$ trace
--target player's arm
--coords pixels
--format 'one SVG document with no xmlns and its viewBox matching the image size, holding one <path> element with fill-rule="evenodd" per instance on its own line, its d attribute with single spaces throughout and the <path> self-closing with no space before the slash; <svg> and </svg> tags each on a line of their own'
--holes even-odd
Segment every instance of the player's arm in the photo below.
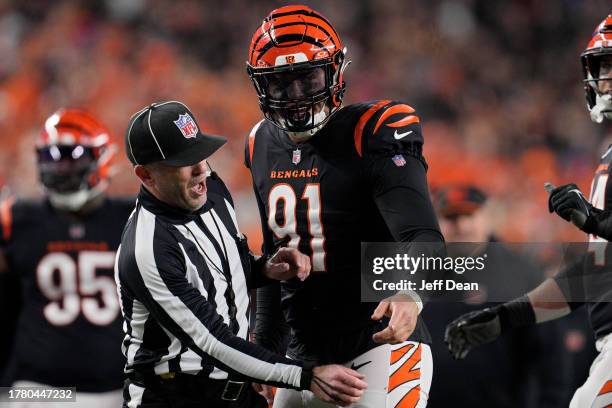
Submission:
<svg viewBox="0 0 612 408">
<path fill-rule="evenodd" d="M 363 173 L 377 207 L 395 241 L 410 243 L 407 247 L 408 256 L 441 256 L 444 249 L 444 242 L 430 198 L 426 174 L 427 166 L 422 153 L 423 139 L 421 133 L 420 119 L 413 108 L 404 104 L 391 102 L 374 113 L 364 128 L 361 137 L 356 133 L 356 144 L 360 142 L 363 165 Z M 373 315 L 373 319 L 380 319 L 384 315 L 391 318 L 389 325 L 384 331 L 375 334 L 374 341 L 381 342 L 396 343 L 406 340 L 415 328 L 418 314 L 423 306 L 424 294 L 411 292 L 398 294 L 380 303 Z"/>
<path fill-rule="evenodd" d="M 578 299 L 583 298 L 576 292 L 581 290 L 577 282 L 581 281 L 580 277 L 583 272 L 583 258 L 562 271 L 553 278 L 547 279 L 537 287 L 523 296 L 495 307 L 469 313 L 462 315 L 447 326 L 445 334 L 445 340 L 453 357 L 457 359 L 462 359 L 474 348 L 491 342 L 507 331 L 560 318 L 568 314 L 574 309 L 581 306 L 581 302 L 568 302 L 568 299 Z"/>
<path fill-rule="evenodd" d="M 256 317 L 255 326 L 252 334 L 254 342 L 276 353 L 285 353 L 286 340 L 289 333 L 289 328 L 285 321 L 281 311 L 280 304 L 281 297 L 280 292 L 280 285 L 278 281 L 271 281 L 271 282 L 257 289 L 256 298 Z M 260 214 L 263 238 L 263 253 L 272 253 L 274 250 L 274 244 L 272 231 L 268 228 L 263 203 L 259 196 L 258 192 L 254 191 Z"/>
</svg>

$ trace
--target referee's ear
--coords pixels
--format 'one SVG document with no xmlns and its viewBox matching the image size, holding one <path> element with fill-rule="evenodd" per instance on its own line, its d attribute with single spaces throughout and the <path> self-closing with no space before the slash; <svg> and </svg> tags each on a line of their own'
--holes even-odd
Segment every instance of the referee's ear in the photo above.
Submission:
<svg viewBox="0 0 612 408">
<path fill-rule="evenodd" d="M 137 165 L 134 167 L 134 171 L 136 175 L 146 187 L 152 188 L 155 185 L 151 170 L 148 166 L 142 165 Z"/>
</svg>

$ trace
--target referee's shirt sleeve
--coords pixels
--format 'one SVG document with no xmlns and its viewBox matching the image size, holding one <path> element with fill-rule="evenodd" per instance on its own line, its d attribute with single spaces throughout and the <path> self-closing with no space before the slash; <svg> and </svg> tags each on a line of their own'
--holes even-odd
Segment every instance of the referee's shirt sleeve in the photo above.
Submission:
<svg viewBox="0 0 612 408">
<path fill-rule="evenodd" d="M 298 389 L 310 387 L 310 370 L 303 370 L 301 362 L 291 360 L 272 353 L 265 349 L 234 335 L 214 308 L 201 293 L 190 284 L 186 277 L 186 266 L 181 247 L 168 230 L 152 213 L 142 209 L 138 215 L 136 228 L 132 229 L 133 238 L 127 240 L 134 248 L 123 247 L 120 251 L 128 256 L 121 256 L 118 268 L 126 268 L 126 273 L 121 273 L 136 296 L 148 309 L 158 322 L 195 352 L 205 357 L 212 357 L 217 367 L 237 376 L 257 382 Z"/>
</svg>

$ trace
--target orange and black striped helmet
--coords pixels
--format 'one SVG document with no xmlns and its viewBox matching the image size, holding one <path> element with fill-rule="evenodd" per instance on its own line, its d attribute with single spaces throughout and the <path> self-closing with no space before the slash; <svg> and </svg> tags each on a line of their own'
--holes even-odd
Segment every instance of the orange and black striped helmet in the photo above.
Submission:
<svg viewBox="0 0 612 408">
<path fill-rule="evenodd" d="M 608 57 L 607 64 L 611 62 L 609 58 L 612 58 L 612 14 L 610 14 L 597 26 L 585 50 L 581 55 L 581 60 L 584 78 L 584 86 L 588 108 L 593 120 L 600 123 L 604 117 L 612 120 L 612 102 L 601 97 L 599 90 L 599 81 L 608 80 L 612 80 L 610 77 L 602 78 L 600 74 L 601 63 L 603 57 Z"/>
<path fill-rule="evenodd" d="M 343 72 L 348 63 L 339 37 L 332 25 L 323 15 L 306 6 L 296 5 L 282 7 L 274 10 L 267 16 L 254 34 L 251 42 L 247 64 L 247 71 L 253 82 L 259 98 L 261 109 L 267 119 L 271 120 L 276 126 L 286 131 L 296 133 L 306 132 L 313 133 L 321 127 L 341 105 L 345 89 Z"/>
<path fill-rule="evenodd" d="M 46 119 L 36 144 L 37 157 L 40 179 L 51 201 L 54 206 L 70 210 L 77 210 L 88 201 L 100 193 L 107 187 L 110 176 L 111 162 L 116 150 L 115 146 L 112 142 L 110 132 L 98 119 L 83 110 L 70 108 L 58 110 Z"/>
</svg>

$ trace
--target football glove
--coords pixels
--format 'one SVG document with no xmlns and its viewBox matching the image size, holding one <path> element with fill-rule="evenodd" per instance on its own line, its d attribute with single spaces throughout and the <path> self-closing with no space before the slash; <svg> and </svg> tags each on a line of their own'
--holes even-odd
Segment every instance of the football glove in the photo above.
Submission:
<svg viewBox="0 0 612 408">
<path fill-rule="evenodd" d="M 499 314 L 499 307 L 494 307 L 464 314 L 446 326 L 444 341 L 447 345 L 452 356 L 458 360 L 465 358 L 470 351 L 474 348 L 494 341 L 499 337 L 502 332 L 502 327 Z"/>
<path fill-rule="evenodd" d="M 574 183 L 554 188 L 550 193 L 548 202 L 549 212 L 554 212 L 567 221 L 571 222 L 582 230 L 593 211 L 593 207 Z"/>
</svg>

